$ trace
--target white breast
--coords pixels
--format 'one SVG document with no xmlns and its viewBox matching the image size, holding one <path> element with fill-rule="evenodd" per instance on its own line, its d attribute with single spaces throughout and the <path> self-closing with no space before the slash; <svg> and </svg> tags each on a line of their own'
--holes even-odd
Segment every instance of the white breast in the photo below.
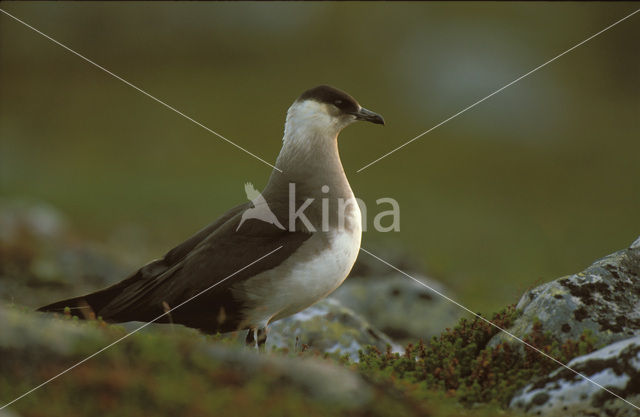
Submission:
<svg viewBox="0 0 640 417">
<path fill-rule="evenodd" d="M 356 260 L 359 251 L 361 239 L 361 215 L 356 203 L 356 210 L 351 210 L 349 218 L 345 222 L 347 227 L 326 232 L 317 232 L 300 246 L 298 250 L 277 267 L 257 275 L 236 286 L 233 290 L 236 295 L 247 301 L 249 307 L 245 312 L 245 322 L 256 327 L 264 327 L 270 322 L 296 313 L 306 308 L 330 294 L 344 281 Z"/>
</svg>

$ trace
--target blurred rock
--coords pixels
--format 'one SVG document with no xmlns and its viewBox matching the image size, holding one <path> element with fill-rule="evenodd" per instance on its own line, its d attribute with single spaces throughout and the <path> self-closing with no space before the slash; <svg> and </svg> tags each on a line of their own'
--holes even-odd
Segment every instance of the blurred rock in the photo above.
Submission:
<svg viewBox="0 0 640 417">
<path fill-rule="evenodd" d="M 565 368 L 561 367 L 547 376 L 525 387 L 511 400 L 510 407 L 519 411 L 535 415 L 571 417 L 575 416 L 630 417 L 639 415 L 638 410 L 595 385 Z M 568 363 L 569 367 L 581 373 L 630 402 L 640 406 L 640 335 L 636 337 L 620 341 L 592 353 L 575 358 Z"/>
<path fill-rule="evenodd" d="M 22 200 L 0 200 L 0 241 L 4 242 L 17 240 L 25 237 L 25 235 L 43 239 L 56 239 L 68 232 L 68 223 L 62 214 L 54 209 L 51 205 L 44 203 L 35 203 Z"/>
<path fill-rule="evenodd" d="M 394 271 L 374 258 L 368 257 L 378 264 L 365 268 L 360 267 L 360 272 L 372 274 L 362 276 L 352 275 L 330 296 L 365 318 L 374 326 L 400 344 L 414 343 L 421 339 L 425 341 L 439 334 L 448 327 L 453 327 L 461 315 L 461 309 L 432 291 L 401 274 Z M 410 272 L 409 262 L 398 262 L 406 265 L 409 274 L 440 293 L 453 297 L 450 291 L 441 284 L 417 272 Z"/>
<path fill-rule="evenodd" d="M 292 351 L 300 351 L 305 344 L 309 349 L 321 352 L 347 354 L 354 361 L 358 361 L 358 351 L 367 345 L 373 345 L 383 352 L 389 344 L 395 352 L 401 349 L 386 335 L 371 325 L 362 317 L 342 305 L 336 299 L 326 298 L 301 312 L 273 323 L 270 327 L 267 342 L 267 350 L 273 347 L 282 348 L 287 348 Z"/>
<path fill-rule="evenodd" d="M 549 331 L 560 343 L 570 339 L 578 339 L 585 329 L 591 330 L 596 339 L 597 345 L 602 346 L 640 334 L 640 245 L 636 242 L 631 247 L 614 253 L 595 262 L 582 272 L 552 281 L 527 292 L 521 299 L 516 307 L 523 312 L 508 331 L 521 338 L 531 331 L 534 320 L 540 319 L 544 331 Z M 501 332 L 491 340 L 490 345 L 495 346 L 499 341 L 511 339 Z"/>
<path fill-rule="evenodd" d="M 125 277 L 128 271 L 124 268 L 95 243 L 79 240 L 72 235 L 65 217 L 48 204 L 37 202 L 0 200 L 0 299 L 14 301 L 34 307 L 58 298 L 95 290 Z"/>
</svg>

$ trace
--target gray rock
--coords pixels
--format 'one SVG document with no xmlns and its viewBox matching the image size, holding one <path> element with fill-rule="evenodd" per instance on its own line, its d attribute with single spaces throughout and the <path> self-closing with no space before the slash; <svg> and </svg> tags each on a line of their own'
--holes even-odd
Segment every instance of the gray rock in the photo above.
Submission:
<svg viewBox="0 0 640 417">
<path fill-rule="evenodd" d="M 524 294 L 517 306 L 523 313 L 508 331 L 521 338 L 531 331 L 535 319 L 540 319 L 544 331 L 549 331 L 559 342 L 579 338 L 583 331 L 589 329 L 596 338 L 596 344 L 602 346 L 640 334 L 640 246 L 633 246 L 602 258 L 580 273 L 560 278 L 540 286 Z M 489 346 L 495 346 L 498 342 L 511 339 L 502 333 L 495 336 L 490 342 Z"/>
<path fill-rule="evenodd" d="M 461 315 L 461 310 L 457 307 L 437 294 L 403 275 L 395 272 L 389 272 L 387 267 L 386 275 L 382 275 L 363 277 L 351 277 L 329 297 L 339 301 L 367 319 L 372 324 L 400 344 L 415 343 L 421 339 L 428 340 L 433 336 L 439 335 L 446 327 L 453 327 Z M 411 272 L 412 276 L 434 289 L 446 295 L 451 295 L 450 291 L 446 289 L 440 284 L 418 273 Z"/>
<path fill-rule="evenodd" d="M 631 405 L 610 394 L 586 379 L 563 367 L 554 371 L 547 376 L 525 387 L 511 400 L 510 407 L 529 414 L 568 417 L 579 416 L 628 417 L 640 415 L 640 336 L 620 341 L 589 354 L 575 358 L 567 365 L 633 404 Z"/>
<path fill-rule="evenodd" d="M 311 349 L 321 352 L 347 354 L 354 361 L 358 361 L 358 351 L 369 345 L 375 346 L 380 350 L 385 350 L 387 345 L 391 345 L 395 351 L 401 350 L 388 336 L 374 327 L 363 318 L 333 299 L 324 299 L 301 312 L 273 323 L 270 327 L 267 342 L 267 349 L 278 348 L 287 348 L 291 351 L 300 351 L 304 345 Z"/>
</svg>

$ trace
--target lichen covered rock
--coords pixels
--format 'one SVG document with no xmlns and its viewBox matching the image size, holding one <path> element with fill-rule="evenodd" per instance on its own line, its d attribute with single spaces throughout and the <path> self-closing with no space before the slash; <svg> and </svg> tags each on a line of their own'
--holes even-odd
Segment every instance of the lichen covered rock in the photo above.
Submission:
<svg viewBox="0 0 640 417">
<path fill-rule="evenodd" d="M 369 344 L 385 351 L 387 345 L 391 345 L 395 351 L 400 349 L 388 336 L 373 326 L 362 317 L 333 299 L 324 299 L 301 312 L 273 323 L 270 327 L 267 342 L 267 348 L 286 348 L 292 351 L 300 351 L 304 349 L 309 349 L 324 353 L 337 353 L 349 355 L 350 360 L 358 361 L 358 351 Z"/>
<path fill-rule="evenodd" d="M 508 331 L 520 337 L 530 332 L 537 319 L 542 323 L 544 330 L 550 332 L 561 343 L 569 339 L 576 339 L 586 330 L 590 330 L 597 340 L 597 345 L 602 346 L 640 334 L 640 247 L 639 240 L 630 247 L 602 258 L 580 273 L 557 279 L 533 289 L 524 294 L 517 306 L 523 313 Z M 502 341 L 511 339 L 500 333 L 489 343 L 492 347 Z"/>
<path fill-rule="evenodd" d="M 588 380 L 565 368 L 561 367 L 548 375 L 525 387 L 511 400 L 510 407 L 534 415 L 571 417 L 585 416 L 630 417 L 640 415 L 640 410 L 615 397 Z M 640 408 L 640 336 L 620 341 L 589 354 L 578 357 L 569 362 L 568 366 L 630 402 Z"/>
</svg>

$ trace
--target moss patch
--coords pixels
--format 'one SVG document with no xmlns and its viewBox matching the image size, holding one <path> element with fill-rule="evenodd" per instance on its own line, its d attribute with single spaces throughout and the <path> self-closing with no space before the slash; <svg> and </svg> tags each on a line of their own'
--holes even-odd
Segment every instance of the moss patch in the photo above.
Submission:
<svg viewBox="0 0 640 417">
<path fill-rule="evenodd" d="M 546 375 L 560 365 L 531 348 L 511 343 L 503 342 L 493 347 L 486 347 L 487 343 L 500 330 L 481 319 L 463 319 L 452 329 L 448 329 L 438 337 L 434 337 L 427 345 L 421 341 L 416 345 L 408 344 L 403 355 L 389 351 L 381 352 L 374 348 L 369 348 L 360 354 L 360 362 L 356 367 L 364 374 L 376 380 L 390 380 L 406 386 L 413 390 L 439 390 L 456 399 L 466 407 L 480 403 L 492 403 L 505 408 L 514 393 L 535 377 Z M 544 332 L 541 322 L 536 321 L 531 332 L 522 340 L 565 364 L 573 358 L 596 350 L 595 339 L 587 330 L 578 340 L 570 340 L 560 345 L 548 332 Z M 513 305 L 493 315 L 491 322 L 502 328 L 509 328 L 519 314 Z"/>
</svg>

